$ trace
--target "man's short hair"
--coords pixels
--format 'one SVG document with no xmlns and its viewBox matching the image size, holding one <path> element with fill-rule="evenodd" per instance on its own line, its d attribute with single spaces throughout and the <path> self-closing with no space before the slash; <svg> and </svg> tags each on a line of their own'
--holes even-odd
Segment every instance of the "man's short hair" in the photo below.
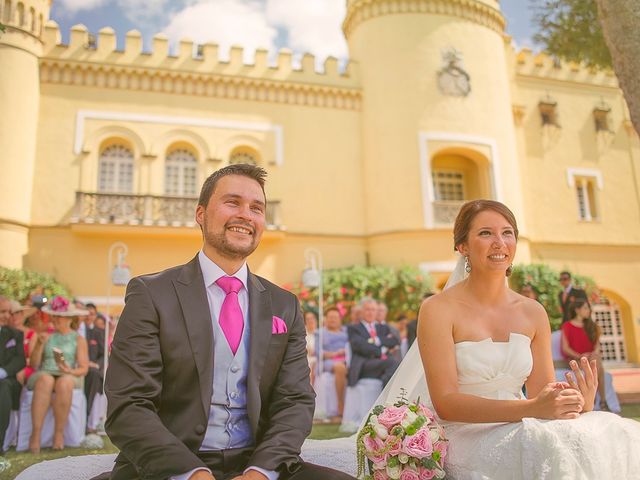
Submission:
<svg viewBox="0 0 640 480">
<path fill-rule="evenodd" d="M 374 303 L 377 307 L 378 302 L 372 297 L 370 296 L 366 296 L 362 298 L 361 298 L 359 302 L 358 301 L 358 306 L 363 307 L 364 307 L 365 304 L 370 303 Z"/>
<path fill-rule="evenodd" d="M 232 164 L 217 170 L 208 177 L 203 184 L 199 197 L 198 204 L 206 208 L 219 180 L 224 177 L 230 175 L 240 175 L 255 180 L 260 186 L 266 199 L 264 188 L 267 172 L 261 167 L 250 164 Z"/>
<path fill-rule="evenodd" d="M 565 276 L 567 276 L 570 280 L 572 277 L 572 276 L 570 272 L 566 271 L 562 271 L 561 273 L 560 271 L 560 277 Z"/>
<path fill-rule="evenodd" d="M 97 308 L 95 304 L 91 302 L 89 302 L 85 304 L 86 309 L 87 308 L 91 308 L 97 311 Z"/>
</svg>

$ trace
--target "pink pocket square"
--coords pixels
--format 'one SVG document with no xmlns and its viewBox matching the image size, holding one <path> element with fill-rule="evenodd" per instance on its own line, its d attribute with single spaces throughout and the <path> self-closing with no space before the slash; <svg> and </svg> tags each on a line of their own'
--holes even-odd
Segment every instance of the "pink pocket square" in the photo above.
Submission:
<svg viewBox="0 0 640 480">
<path fill-rule="evenodd" d="M 282 318 L 276 316 L 272 316 L 272 334 L 283 334 L 288 332 L 286 324 Z"/>
</svg>

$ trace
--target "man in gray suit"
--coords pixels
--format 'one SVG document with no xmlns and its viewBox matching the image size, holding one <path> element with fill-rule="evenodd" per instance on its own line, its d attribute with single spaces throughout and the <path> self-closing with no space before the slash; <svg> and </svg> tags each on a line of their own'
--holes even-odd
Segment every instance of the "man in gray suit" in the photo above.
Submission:
<svg viewBox="0 0 640 480">
<path fill-rule="evenodd" d="M 246 258 L 257 248 L 265 226 L 266 200 L 264 190 L 265 171 L 255 165 L 236 164 L 218 170 L 204 182 L 196 212 L 196 220 L 203 231 L 203 249 L 189 263 L 154 274 L 134 278 L 128 285 L 125 306 L 114 338 L 106 382 L 108 402 L 107 434 L 120 451 L 110 478 L 116 480 L 137 478 L 148 479 L 224 480 L 228 479 L 265 480 L 348 479 L 352 477 L 330 469 L 302 462 L 299 456 L 301 446 L 311 429 L 315 396 L 309 382 L 304 323 L 296 296 L 247 270 Z"/>
</svg>

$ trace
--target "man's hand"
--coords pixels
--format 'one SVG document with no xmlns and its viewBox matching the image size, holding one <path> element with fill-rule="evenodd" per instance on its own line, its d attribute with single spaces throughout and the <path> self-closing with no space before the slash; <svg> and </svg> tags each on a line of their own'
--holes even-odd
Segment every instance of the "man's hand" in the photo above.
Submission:
<svg viewBox="0 0 640 480">
<path fill-rule="evenodd" d="M 199 470 L 192 474 L 189 478 L 189 480 L 216 480 L 214 476 L 212 474 L 205 470 Z"/>
<path fill-rule="evenodd" d="M 268 480 L 268 478 L 264 475 L 256 470 L 250 469 L 252 470 L 247 470 L 245 474 L 236 477 L 232 480 Z"/>
</svg>

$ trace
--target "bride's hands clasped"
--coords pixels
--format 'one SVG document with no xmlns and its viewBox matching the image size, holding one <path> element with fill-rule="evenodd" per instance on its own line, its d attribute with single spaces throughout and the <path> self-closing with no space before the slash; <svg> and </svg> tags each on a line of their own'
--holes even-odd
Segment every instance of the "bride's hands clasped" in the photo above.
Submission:
<svg viewBox="0 0 640 480">
<path fill-rule="evenodd" d="M 572 372 L 567 372 L 565 376 L 570 387 L 580 392 L 584 398 L 584 405 L 583 412 L 592 411 L 598 387 L 598 375 L 596 361 L 595 359 L 589 361 L 586 357 L 582 357 L 579 364 L 574 360 L 569 361 Z"/>
<path fill-rule="evenodd" d="M 536 408 L 535 417 L 549 419 L 574 419 L 578 417 L 583 409 L 585 402 L 584 398 L 580 391 L 563 382 L 554 382 L 546 385 L 534 399 L 534 404 Z"/>
</svg>

